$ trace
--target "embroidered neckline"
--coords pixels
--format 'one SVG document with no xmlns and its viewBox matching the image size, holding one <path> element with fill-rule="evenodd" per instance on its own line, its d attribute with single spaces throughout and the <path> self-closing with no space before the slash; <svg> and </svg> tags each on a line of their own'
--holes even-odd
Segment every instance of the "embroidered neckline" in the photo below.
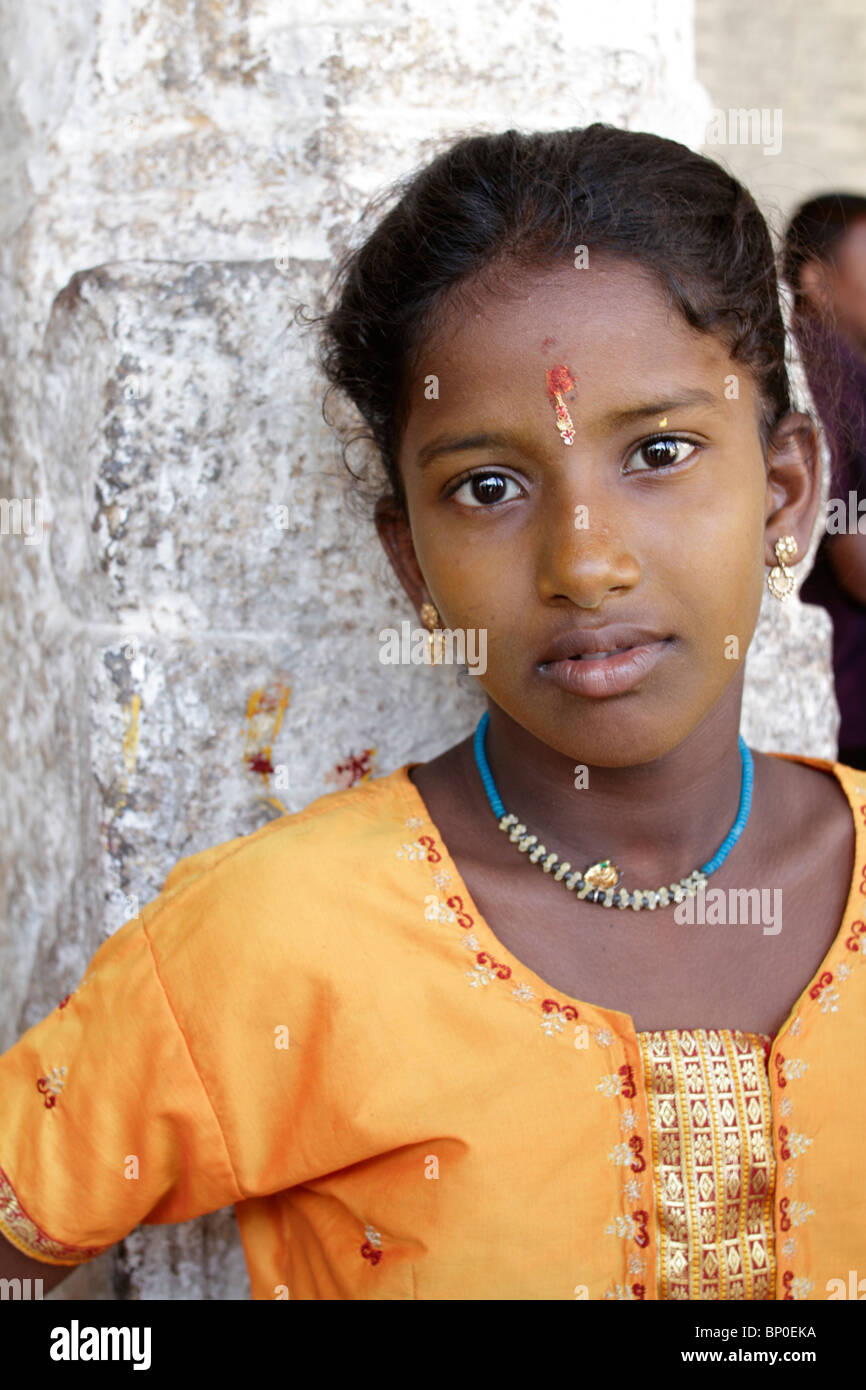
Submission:
<svg viewBox="0 0 866 1390">
<path fill-rule="evenodd" d="M 487 937 L 485 948 L 491 956 L 495 952 L 508 968 L 511 976 L 522 975 L 541 998 L 556 996 L 564 1001 L 563 1008 L 575 1010 L 583 1017 L 592 1016 L 603 1029 L 606 1022 L 618 1021 L 619 1030 L 636 1039 L 654 1031 L 666 1033 L 698 1030 L 637 1030 L 631 1014 L 570 996 L 552 986 L 511 952 L 499 939 L 477 906 L 419 789 L 409 776 L 410 771 L 421 763 L 413 761 L 405 763 L 391 773 L 406 809 L 414 820 L 421 818 L 436 840 L 444 866 L 449 873 L 469 915 L 473 917 L 475 934 Z M 866 775 L 849 768 L 851 787 L 839 771 L 844 765 L 827 760 L 785 753 L 770 753 L 775 756 L 831 771 L 836 777 L 851 810 L 855 828 L 854 870 L 839 929 L 818 967 L 796 999 L 776 1034 L 757 1034 L 738 1029 L 718 1029 L 714 1031 L 771 1039 L 769 1062 L 780 1039 L 794 1030 L 799 1034 L 799 1011 L 806 1000 L 818 1000 L 830 988 L 837 955 L 845 949 L 845 939 L 857 919 L 856 914 L 866 909 Z M 863 775 L 864 788 L 855 788 L 853 779 Z M 865 801 L 858 805 L 861 793 Z"/>
</svg>

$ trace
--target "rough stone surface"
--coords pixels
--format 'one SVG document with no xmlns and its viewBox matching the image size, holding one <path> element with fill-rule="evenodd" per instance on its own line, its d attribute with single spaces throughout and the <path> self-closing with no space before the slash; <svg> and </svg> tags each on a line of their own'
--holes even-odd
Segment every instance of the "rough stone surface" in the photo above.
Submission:
<svg viewBox="0 0 866 1390">
<path fill-rule="evenodd" d="M 365 199 L 465 130 L 576 125 L 598 118 L 699 143 L 710 102 L 692 75 L 690 4 L 656 1 L 585 9 L 573 34 L 552 4 L 319 2 L 312 23 L 301 5 L 40 0 L 2 17 L 0 277 L 0 497 L 44 500 L 44 541 L 0 536 L 4 795 L 0 803 L 1 1049 L 74 988 L 98 944 L 156 894 L 176 859 L 249 830 L 357 776 L 432 757 L 470 732 L 482 706 L 480 692 L 452 669 L 380 666 L 378 632 L 413 616 L 370 525 L 350 498 L 336 440 L 323 421 L 311 339 L 294 320 L 297 303 L 315 308 Z M 52 1298 L 248 1298 L 250 1293 L 231 1210 L 180 1227 L 143 1228 L 63 1283 Z M 834 712 L 820 613 L 769 608 L 749 660 L 744 732 L 758 746 L 831 754 Z M 264 758 L 288 780 L 278 792 Z"/>
<path fill-rule="evenodd" d="M 711 94 L 713 107 L 721 111 L 763 109 L 781 112 L 781 149 L 766 155 L 762 142 L 741 142 L 738 121 L 734 126 L 737 137 L 733 143 L 697 145 L 706 154 L 721 161 L 749 186 L 779 233 L 797 203 L 810 196 L 835 189 L 861 191 L 866 185 L 866 148 L 862 137 L 866 118 L 866 88 L 862 76 L 866 60 L 866 29 L 860 0 L 824 0 L 820 6 L 802 4 L 800 0 L 773 0 L 772 4 L 758 5 L 749 0 L 694 0 L 696 73 Z M 774 150 L 778 142 L 771 139 L 767 148 Z"/>
</svg>

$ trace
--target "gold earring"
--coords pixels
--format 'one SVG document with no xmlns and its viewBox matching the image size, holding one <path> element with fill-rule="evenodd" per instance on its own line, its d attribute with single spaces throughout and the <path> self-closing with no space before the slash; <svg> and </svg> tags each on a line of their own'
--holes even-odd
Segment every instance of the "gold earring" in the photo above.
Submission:
<svg viewBox="0 0 866 1390">
<path fill-rule="evenodd" d="M 775 542 L 774 551 L 778 564 L 771 569 L 767 577 L 767 583 L 770 593 L 779 600 L 783 601 L 790 597 L 794 590 L 795 580 L 793 573 L 787 568 L 787 564 L 795 559 L 798 552 L 798 546 L 796 540 L 793 536 L 789 535 L 780 538 Z"/>
<path fill-rule="evenodd" d="M 421 607 L 421 620 L 428 629 L 428 661 L 430 665 L 440 664 L 439 659 L 442 653 L 441 618 L 435 605 L 426 601 Z M 439 633 L 438 637 L 433 635 Z"/>
</svg>

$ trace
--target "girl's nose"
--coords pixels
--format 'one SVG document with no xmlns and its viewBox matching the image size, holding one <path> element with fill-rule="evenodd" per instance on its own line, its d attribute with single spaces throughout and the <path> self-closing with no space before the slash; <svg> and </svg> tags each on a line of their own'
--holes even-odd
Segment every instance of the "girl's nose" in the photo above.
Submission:
<svg viewBox="0 0 866 1390">
<path fill-rule="evenodd" d="M 596 490 L 591 498 L 586 491 L 581 501 L 570 495 L 567 501 L 561 498 L 545 517 L 538 531 L 537 576 L 539 591 L 543 599 L 564 594 L 580 607 L 597 607 L 609 591 L 633 588 L 640 580 L 640 566 L 628 539 L 615 500 L 609 496 L 603 498 Z"/>
</svg>

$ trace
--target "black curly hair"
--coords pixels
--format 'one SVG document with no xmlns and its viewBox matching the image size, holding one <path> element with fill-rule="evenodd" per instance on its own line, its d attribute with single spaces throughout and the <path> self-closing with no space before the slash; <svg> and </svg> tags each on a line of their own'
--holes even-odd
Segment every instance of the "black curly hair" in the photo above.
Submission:
<svg viewBox="0 0 866 1390">
<path fill-rule="evenodd" d="M 319 363 L 329 384 L 323 410 L 334 388 L 352 400 L 366 423 L 343 442 L 344 463 L 348 446 L 361 438 L 373 442 L 384 467 L 391 494 L 408 511 L 398 464 L 399 443 L 407 420 L 409 389 L 426 336 L 442 319 L 457 292 L 508 259 L 527 270 L 572 262 L 577 245 L 635 260 L 657 275 L 671 302 L 694 329 L 719 335 L 732 355 L 752 371 L 761 401 L 760 435 L 765 453 L 772 428 L 791 407 L 784 326 L 779 302 L 775 261 L 768 226 L 749 192 L 718 164 L 673 140 L 596 123 L 584 128 L 524 133 L 514 130 L 463 137 L 374 200 L 374 209 L 397 194 L 398 199 L 359 248 L 344 253 L 329 289 L 334 306 L 320 318 Z"/>
</svg>

